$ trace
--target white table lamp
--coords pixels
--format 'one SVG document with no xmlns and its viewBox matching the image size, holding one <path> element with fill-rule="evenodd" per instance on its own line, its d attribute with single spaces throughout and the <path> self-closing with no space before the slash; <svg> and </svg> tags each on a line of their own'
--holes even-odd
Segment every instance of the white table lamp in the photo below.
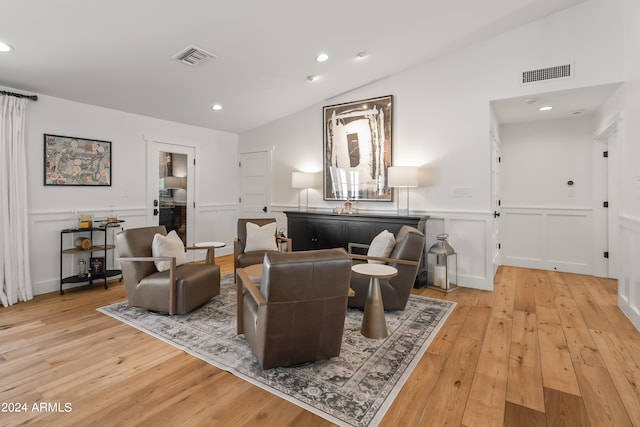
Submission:
<svg viewBox="0 0 640 427">
<path fill-rule="evenodd" d="M 418 187 L 419 182 L 418 169 L 417 167 L 409 166 L 394 166 L 388 168 L 388 185 L 391 187 L 405 187 L 407 194 L 406 215 L 409 215 L 409 188 L 414 187 Z M 397 203 L 398 216 L 402 213 L 400 209 L 400 198 L 398 192 Z"/>
<path fill-rule="evenodd" d="M 298 194 L 298 211 L 304 210 L 304 211 L 308 210 L 308 188 L 314 188 L 316 184 L 316 174 L 307 172 L 292 172 L 291 180 L 291 184 L 292 188 L 299 189 L 306 189 L 306 204 L 304 208 L 305 209 L 301 209 L 300 196 L 300 191 Z"/>
</svg>

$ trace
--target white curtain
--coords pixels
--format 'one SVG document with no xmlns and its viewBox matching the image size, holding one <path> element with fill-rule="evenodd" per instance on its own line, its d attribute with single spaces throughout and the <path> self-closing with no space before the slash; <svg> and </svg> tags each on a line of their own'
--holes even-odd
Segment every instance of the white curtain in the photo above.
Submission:
<svg viewBox="0 0 640 427">
<path fill-rule="evenodd" d="M 4 307 L 14 304 L 19 301 L 26 301 L 33 298 L 29 257 L 27 209 L 27 181 L 25 139 L 25 116 L 28 99 L 11 96 L 0 95 L 0 278 L 1 282 L 0 301 Z"/>
</svg>

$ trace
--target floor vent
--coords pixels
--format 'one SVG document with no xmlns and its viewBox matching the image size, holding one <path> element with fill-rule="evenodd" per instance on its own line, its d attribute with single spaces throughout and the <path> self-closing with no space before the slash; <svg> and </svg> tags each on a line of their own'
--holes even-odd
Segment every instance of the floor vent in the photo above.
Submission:
<svg viewBox="0 0 640 427">
<path fill-rule="evenodd" d="M 522 72 L 522 84 L 525 85 L 544 81 L 562 79 L 571 78 L 573 77 L 574 67 L 570 64 L 563 65 L 533 70 L 531 70 Z"/>
<path fill-rule="evenodd" d="M 185 64 L 193 67 L 197 67 L 202 65 L 212 58 L 217 56 L 205 50 L 194 45 L 190 45 L 171 58 Z"/>
</svg>

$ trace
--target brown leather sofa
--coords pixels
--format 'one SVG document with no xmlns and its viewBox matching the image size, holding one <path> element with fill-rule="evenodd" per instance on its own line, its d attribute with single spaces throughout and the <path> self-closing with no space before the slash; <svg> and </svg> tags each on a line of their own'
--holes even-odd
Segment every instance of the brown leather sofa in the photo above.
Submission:
<svg viewBox="0 0 640 427">
<path fill-rule="evenodd" d="M 263 226 L 267 224 L 276 222 L 276 218 L 239 218 L 237 222 L 237 236 L 234 240 L 234 281 L 236 278 L 237 269 L 253 265 L 262 263 L 265 253 L 270 251 L 257 251 L 245 252 L 245 249 L 247 240 L 246 223 L 253 223 L 259 226 Z M 291 240 L 285 237 L 274 235 L 274 238 L 279 246 L 281 244 L 286 244 L 286 251 L 291 252 Z"/>
<path fill-rule="evenodd" d="M 215 264 L 185 264 L 175 267 L 175 258 L 152 257 L 152 242 L 156 233 L 163 235 L 167 234 L 165 226 L 151 226 L 124 230 L 116 235 L 117 246 L 120 256 L 119 260 L 121 264 L 126 293 L 129 305 L 154 311 L 172 314 L 184 314 L 205 303 L 220 293 L 220 266 Z M 154 265 L 154 261 L 169 260 L 174 259 L 171 269 L 159 273 Z M 184 249 L 202 250 L 207 248 L 199 247 L 188 247 Z"/>
<path fill-rule="evenodd" d="M 407 303 L 416 278 L 421 259 L 425 250 L 425 235 L 415 228 L 404 225 L 400 230 L 395 238 L 396 242 L 391 253 L 388 258 L 374 257 L 363 255 L 351 254 L 355 262 L 366 262 L 370 259 L 381 261 L 398 269 L 398 275 L 391 278 L 379 279 L 381 294 L 385 310 L 404 310 Z M 369 285 L 369 278 L 355 274 L 351 277 L 351 287 L 355 292 L 355 296 L 349 298 L 348 305 L 354 308 L 364 309 Z"/>
<path fill-rule="evenodd" d="M 284 366 L 289 366 L 336 357 L 340 354 L 351 274 L 351 259 L 343 248 L 312 251 L 265 254 L 261 283 L 257 287 L 242 268 L 238 269 L 238 278 L 243 284 L 243 327 L 245 336 L 262 369 Z"/>
</svg>

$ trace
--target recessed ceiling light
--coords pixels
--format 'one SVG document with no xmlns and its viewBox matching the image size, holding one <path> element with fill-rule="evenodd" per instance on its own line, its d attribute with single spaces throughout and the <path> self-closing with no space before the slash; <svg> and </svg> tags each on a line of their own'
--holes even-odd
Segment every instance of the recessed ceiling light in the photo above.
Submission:
<svg viewBox="0 0 640 427">
<path fill-rule="evenodd" d="M 362 52 L 357 53 L 355 57 L 357 59 L 363 59 L 367 57 L 368 55 L 368 53 L 364 51 L 360 51 Z"/>
<path fill-rule="evenodd" d="M 308 75 L 310 76 L 306 76 L 308 77 L 306 78 L 308 82 L 312 82 L 320 78 L 319 77 L 318 75 Z"/>
<path fill-rule="evenodd" d="M 539 108 L 539 111 L 546 111 L 551 110 L 554 108 L 551 106 L 544 106 Z"/>
<path fill-rule="evenodd" d="M 218 104 L 213 104 L 211 108 L 216 111 L 218 111 L 222 109 L 223 108 L 222 105 Z"/>
<path fill-rule="evenodd" d="M 5 43 L 0 41 L 0 52 L 8 52 L 12 50 L 14 49 L 9 45 Z"/>
<path fill-rule="evenodd" d="M 328 55 L 324 53 L 320 53 L 316 58 L 316 61 L 319 62 L 324 62 L 328 60 Z"/>
</svg>

